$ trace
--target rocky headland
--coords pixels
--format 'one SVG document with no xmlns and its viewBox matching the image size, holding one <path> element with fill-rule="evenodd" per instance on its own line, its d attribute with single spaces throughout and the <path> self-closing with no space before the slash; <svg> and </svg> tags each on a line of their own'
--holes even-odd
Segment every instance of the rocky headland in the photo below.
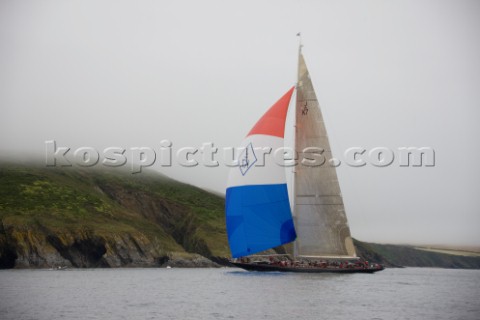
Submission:
<svg viewBox="0 0 480 320">
<path fill-rule="evenodd" d="M 49 168 L 31 165 L 27 166 L 2 163 L 0 167 L 0 268 L 54 268 L 73 267 L 77 268 L 140 267 L 217 267 L 228 264 L 229 250 L 225 231 L 224 198 L 195 187 L 173 180 L 157 173 L 133 174 L 119 170 L 102 170 L 71 168 Z M 413 247 L 374 244 L 355 241 L 358 255 L 369 261 L 381 263 L 387 266 L 420 266 L 458 268 L 480 268 L 480 256 L 469 257 L 419 250 Z"/>
</svg>

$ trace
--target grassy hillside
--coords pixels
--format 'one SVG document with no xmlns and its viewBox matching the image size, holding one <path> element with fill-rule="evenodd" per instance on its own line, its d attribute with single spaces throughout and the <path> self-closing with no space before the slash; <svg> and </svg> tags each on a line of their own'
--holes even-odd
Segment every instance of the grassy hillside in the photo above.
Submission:
<svg viewBox="0 0 480 320">
<path fill-rule="evenodd" d="M 154 172 L 138 174 L 120 170 L 104 170 L 69 168 L 48 168 L 40 166 L 24 166 L 0 163 L 0 268 L 70 266 L 79 267 L 162 266 L 166 265 L 189 266 L 213 266 L 212 262 L 204 258 L 214 259 L 230 256 L 225 232 L 224 197 L 173 180 Z M 480 256 L 463 256 L 423 250 L 408 246 L 384 245 L 354 241 L 358 255 L 369 261 L 381 263 L 387 266 L 411 266 L 461 268 L 480 268 Z"/>
<path fill-rule="evenodd" d="M 118 170 L 102 171 L 89 169 L 30 167 L 2 164 L 0 168 L 0 243 L 4 249 L 3 257 L 15 250 L 20 257 L 20 264 L 27 266 L 46 266 L 49 260 L 71 260 L 71 255 L 79 255 L 77 266 L 111 265 L 113 261 L 83 257 L 92 245 L 100 252 L 108 253 L 113 259 L 121 255 L 121 251 L 137 251 L 137 261 L 146 258 L 163 260 L 171 255 L 189 257 L 189 253 L 196 253 L 205 256 L 228 256 L 228 250 L 224 224 L 224 199 L 191 186 L 170 179 L 155 173 L 132 174 Z M 62 257 L 50 257 L 54 251 L 59 251 Z"/>
</svg>

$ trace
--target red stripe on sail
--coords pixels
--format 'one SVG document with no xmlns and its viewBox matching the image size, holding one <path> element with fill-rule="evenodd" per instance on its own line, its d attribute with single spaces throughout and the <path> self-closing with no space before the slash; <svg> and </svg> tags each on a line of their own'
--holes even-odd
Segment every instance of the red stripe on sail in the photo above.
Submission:
<svg viewBox="0 0 480 320">
<path fill-rule="evenodd" d="M 292 87 L 289 91 L 280 98 L 259 120 L 247 135 L 248 136 L 256 134 L 261 134 L 275 136 L 283 138 L 284 136 L 285 123 L 289 104 L 291 97 L 293 93 L 294 87 Z"/>
</svg>

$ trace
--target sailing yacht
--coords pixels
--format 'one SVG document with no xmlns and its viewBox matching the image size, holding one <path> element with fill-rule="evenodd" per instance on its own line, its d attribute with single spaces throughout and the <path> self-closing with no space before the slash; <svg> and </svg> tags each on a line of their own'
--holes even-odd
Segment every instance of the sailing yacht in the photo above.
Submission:
<svg viewBox="0 0 480 320">
<path fill-rule="evenodd" d="M 230 171 L 226 193 L 226 220 L 228 239 L 234 265 L 247 270 L 301 272 L 371 273 L 383 270 L 383 266 L 362 261 L 357 257 L 350 232 L 335 167 L 324 160 L 333 158 L 324 121 L 310 76 L 300 46 L 298 61 L 298 77 L 296 86 L 288 90 L 258 121 L 243 140 L 241 153 L 238 158 L 239 167 L 233 167 Z M 298 162 L 293 171 L 293 206 L 290 205 L 285 168 L 275 162 L 274 152 L 283 151 L 286 120 L 291 98 L 296 89 L 295 116 L 295 149 L 298 155 Z M 288 253 L 283 256 L 269 256 L 267 260 L 264 255 L 255 255 L 282 245 L 286 246 Z"/>
</svg>

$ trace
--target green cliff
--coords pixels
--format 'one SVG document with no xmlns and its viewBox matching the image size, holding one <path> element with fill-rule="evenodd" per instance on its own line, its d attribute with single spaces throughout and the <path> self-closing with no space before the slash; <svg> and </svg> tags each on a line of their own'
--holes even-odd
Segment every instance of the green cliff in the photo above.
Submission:
<svg viewBox="0 0 480 320">
<path fill-rule="evenodd" d="M 135 174 L 120 170 L 104 170 L 69 168 L 48 168 L 40 166 L 25 166 L 0 163 L 0 268 L 44 268 L 64 266 L 79 267 L 153 267 L 157 266 L 202 267 L 218 266 L 215 262 L 224 263 L 229 254 L 227 239 L 225 231 L 224 198 L 189 185 L 178 182 L 154 172 Z M 382 245 L 355 241 L 358 255 L 369 261 L 381 263 L 387 266 L 415 266 L 461 268 L 480 268 L 480 257 L 465 257 L 420 250 L 407 246 Z"/>
<path fill-rule="evenodd" d="M 154 173 L 135 175 L 119 170 L 102 171 L 89 169 L 28 167 L 2 164 L 0 168 L 0 268 L 19 267 L 43 267 L 62 266 L 85 267 L 151 266 L 172 265 L 213 266 L 212 262 L 204 257 L 228 256 L 228 249 L 224 224 L 223 198 Z"/>
</svg>

